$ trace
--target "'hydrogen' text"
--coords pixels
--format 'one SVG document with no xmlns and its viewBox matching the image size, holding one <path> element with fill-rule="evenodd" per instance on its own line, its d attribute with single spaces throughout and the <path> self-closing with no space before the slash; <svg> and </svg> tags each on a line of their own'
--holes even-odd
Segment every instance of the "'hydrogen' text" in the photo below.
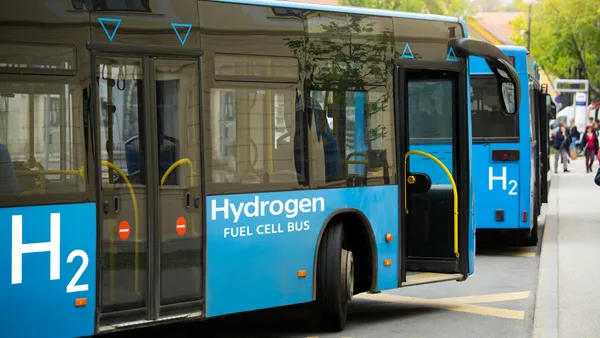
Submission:
<svg viewBox="0 0 600 338">
<path fill-rule="evenodd" d="M 242 214 L 248 218 L 270 216 L 279 216 L 285 212 L 286 218 L 294 218 L 300 213 L 323 212 L 325 209 L 325 203 L 324 198 L 320 197 L 314 198 L 290 199 L 283 201 L 278 200 L 268 201 L 260 201 L 259 196 L 255 196 L 253 201 L 237 203 L 230 203 L 229 199 L 225 198 L 222 206 L 218 206 L 216 200 L 212 200 L 211 211 L 211 219 L 216 220 L 219 213 L 222 213 L 222 219 L 228 220 L 230 216 L 230 210 L 233 217 L 233 223 L 237 223 Z"/>
</svg>

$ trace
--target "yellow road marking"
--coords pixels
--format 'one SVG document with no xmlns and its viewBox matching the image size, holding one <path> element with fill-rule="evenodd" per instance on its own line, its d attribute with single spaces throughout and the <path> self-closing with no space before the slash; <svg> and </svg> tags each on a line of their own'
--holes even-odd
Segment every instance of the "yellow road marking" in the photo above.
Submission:
<svg viewBox="0 0 600 338">
<path fill-rule="evenodd" d="M 536 252 L 521 251 L 515 250 L 484 250 L 477 252 L 480 254 L 488 255 L 505 256 L 526 257 L 534 257 L 537 255 Z"/>
<path fill-rule="evenodd" d="M 524 319 L 524 311 L 504 309 L 474 305 L 460 305 L 462 306 L 448 307 L 441 307 L 448 310 L 468 313 L 482 315 L 490 316 L 509 319 L 522 320 Z"/>
<path fill-rule="evenodd" d="M 439 273 L 416 273 L 418 274 L 414 274 L 408 275 L 406 277 L 406 281 L 409 282 L 417 281 L 425 279 L 430 279 L 447 277 L 448 275 L 449 274 Z"/>
<path fill-rule="evenodd" d="M 513 253 L 508 253 L 508 255 L 520 257 L 535 257 L 536 255 L 536 253 L 534 252 L 511 252 Z"/>
<path fill-rule="evenodd" d="M 447 302 L 456 302 L 468 304 L 485 303 L 502 302 L 506 301 L 527 299 L 531 293 L 528 290 L 523 292 L 503 293 L 499 294 L 479 295 L 460 297 L 445 298 L 437 299 L 438 301 Z"/>
<path fill-rule="evenodd" d="M 381 293 L 377 294 L 363 294 L 355 296 L 355 298 L 378 300 L 386 302 L 407 304 L 444 309 L 452 311 L 462 312 L 509 319 L 523 320 L 525 316 L 525 311 L 498 308 L 485 306 L 473 305 L 471 303 L 486 303 L 525 299 L 528 298 L 530 293 L 527 291 L 523 292 L 459 297 L 436 299 L 432 299 L 402 296 Z"/>
</svg>

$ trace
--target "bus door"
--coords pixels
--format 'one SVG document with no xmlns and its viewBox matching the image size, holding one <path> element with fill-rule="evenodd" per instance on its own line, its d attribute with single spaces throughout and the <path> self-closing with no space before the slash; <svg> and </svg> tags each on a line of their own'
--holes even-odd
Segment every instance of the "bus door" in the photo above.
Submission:
<svg viewBox="0 0 600 338">
<path fill-rule="evenodd" d="M 467 243 L 469 234 L 469 179 L 468 148 L 467 129 L 468 124 L 465 100 L 460 98 L 466 97 L 465 71 L 458 64 L 455 68 L 439 63 L 434 64 L 432 69 L 414 68 L 407 62 L 397 61 L 397 96 L 399 145 L 401 175 L 401 223 L 403 267 L 402 281 L 410 280 L 420 272 L 433 272 L 451 274 L 467 273 L 468 265 Z M 454 215 L 460 209 L 462 214 Z M 456 189 L 464 186 L 464 190 Z"/>
<path fill-rule="evenodd" d="M 539 113 L 539 129 L 540 167 L 540 203 L 548 203 L 548 171 L 550 170 L 549 151 L 549 131 L 548 127 L 552 107 L 550 106 L 551 98 L 546 92 L 547 90 L 547 85 L 542 85 L 542 89 L 537 92 L 537 105 Z"/>
<path fill-rule="evenodd" d="M 534 190 L 534 195 L 533 204 L 535 212 L 533 216 L 536 217 L 540 215 L 541 209 L 541 167 L 540 167 L 542 155 L 541 142 L 541 127 L 543 126 L 541 123 L 540 103 L 538 99 L 539 95 L 541 89 L 539 83 L 530 79 L 531 84 L 530 95 L 531 115 L 533 119 L 531 121 L 533 133 L 530 137 L 533 138 L 532 143 L 533 166 L 532 171 L 534 180 L 533 184 Z"/>
<path fill-rule="evenodd" d="M 113 51 L 111 46 L 102 46 L 92 52 L 92 62 L 95 68 L 94 97 L 95 138 L 98 164 L 101 173 L 99 179 L 99 253 L 102 257 L 99 272 L 99 292 L 100 326 L 121 327 L 127 322 L 178 318 L 177 312 L 200 313 L 203 292 L 202 219 L 201 162 L 199 80 L 199 54 L 194 50 L 184 57 L 179 55 L 137 56 L 123 48 Z M 169 47 L 160 52 L 170 52 Z"/>
</svg>

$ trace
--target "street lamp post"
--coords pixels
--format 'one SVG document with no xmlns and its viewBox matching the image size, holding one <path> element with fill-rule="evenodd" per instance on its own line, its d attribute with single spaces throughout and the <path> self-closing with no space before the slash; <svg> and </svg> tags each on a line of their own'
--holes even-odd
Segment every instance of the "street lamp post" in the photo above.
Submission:
<svg viewBox="0 0 600 338">
<path fill-rule="evenodd" d="M 531 22 L 532 4 L 529 4 L 528 13 L 528 31 L 527 46 L 527 50 L 529 50 L 530 52 L 531 34 Z"/>
<path fill-rule="evenodd" d="M 528 20 L 527 39 L 527 50 L 530 51 L 531 39 L 531 32 L 532 12 L 532 7 L 536 0 L 523 0 L 524 4 L 528 5 Z"/>
</svg>

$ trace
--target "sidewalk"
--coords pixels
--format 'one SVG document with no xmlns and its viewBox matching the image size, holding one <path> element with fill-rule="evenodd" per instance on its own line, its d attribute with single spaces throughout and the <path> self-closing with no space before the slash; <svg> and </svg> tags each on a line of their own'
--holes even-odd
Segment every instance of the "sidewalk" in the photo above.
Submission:
<svg viewBox="0 0 600 338">
<path fill-rule="evenodd" d="M 595 161 L 593 173 L 585 173 L 584 157 L 569 163 L 570 173 L 563 173 L 561 164 L 557 175 L 553 172 L 548 204 L 545 209 L 547 214 L 541 251 L 533 328 L 533 337 L 540 338 L 571 337 L 600 337 L 600 271 L 600 187 L 595 185 L 593 180 L 598 167 L 598 161 Z"/>
</svg>

